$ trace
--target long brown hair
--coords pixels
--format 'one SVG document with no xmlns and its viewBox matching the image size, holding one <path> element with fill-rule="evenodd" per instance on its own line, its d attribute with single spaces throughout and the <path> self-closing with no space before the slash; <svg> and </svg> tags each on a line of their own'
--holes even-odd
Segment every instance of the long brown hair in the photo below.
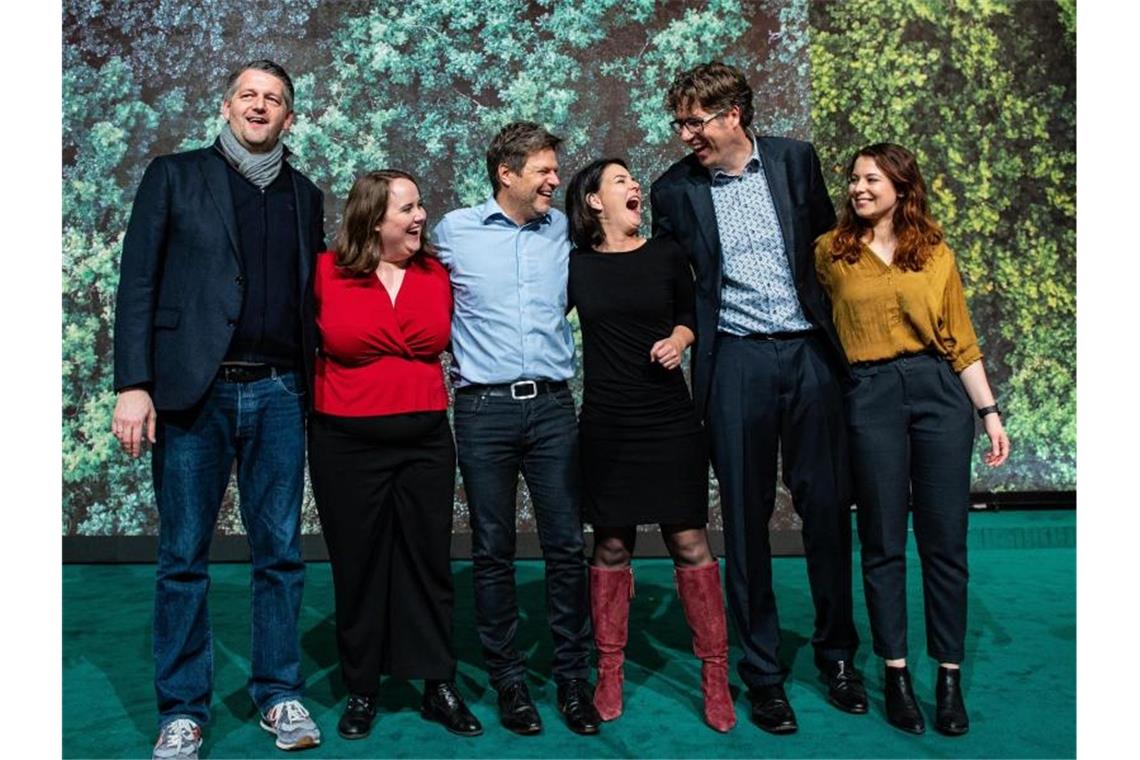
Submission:
<svg viewBox="0 0 1140 760">
<path fill-rule="evenodd" d="M 385 169 L 365 174 L 356 179 L 349 193 L 342 221 L 337 233 L 334 245 L 337 266 L 353 274 L 361 275 L 374 273 L 379 265 L 381 252 L 376 227 L 383 222 L 387 208 L 390 184 L 397 179 L 405 179 L 412 182 L 419 189 L 418 183 L 414 176 L 407 172 L 395 169 Z M 415 258 L 422 255 L 435 256 L 437 252 L 434 246 L 428 241 L 426 226 L 421 233 L 421 247 Z"/>
<path fill-rule="evenodd" d="M 926 187 L 914 155 L 904 147 L 891 143 L 878 143 L 861 148 L 847 165 L 847 177 L 851 178 L 857 158 L 869 157 L 892 183 L 899 199 L 892 216 L 892 222 L 897 242 L 893 263 L 903 270 L 921 271 L 933 250 L 943 239 L 942 230 L 929 214 Z M 851 264 L 858 261 L 862 253 L 861 239 L 872 224 L 856 215 L 850 196 L 840 211 L 838 223 L 830 244 L 833 260 L 844 260 Z"/>
</svg>

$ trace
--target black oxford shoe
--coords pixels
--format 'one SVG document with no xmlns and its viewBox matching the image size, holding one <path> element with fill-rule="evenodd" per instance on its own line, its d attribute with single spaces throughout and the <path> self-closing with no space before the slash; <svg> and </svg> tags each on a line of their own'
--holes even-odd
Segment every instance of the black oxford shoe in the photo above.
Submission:
<svg viewBox="0 0 1140 760">
<path fill-rule="evenodd" d="M 839 660 L 831 662 L 825 662 L 820 669 L 822 677 L 828 683 L 828 699 L 836 707 L 846 712 L 856 714 L 865 714 L 868 710 L 868 702 L 867 695 L 861 676 L 850 661 L 844 660 Z"/>
<path fill-rule="evenodd" d="M 575 733 L 589 735 L 598 733 L 602 720 L 593 703 L 593 688 L 586 679 L 572 679 L 558 686 L 557 701 L 558 708 L 565 718 L 568 727 Z"/>
<path fill-rule="evenodd" d="M 939 666 L 935 688 L 936 702 L 936 728 L 940 733 L 950 736 L 959 736 L 968 732 L 969 724 L 960 686 L 961 670 L 947 668 Z"/>
<path fill-rule="evenodd" d="M 471 713 L 452 681 L 425 681 L 425 690 L 421 707 L 422 718 L 442 724 L 449 732 L 463 736 L 477 736 L 483 734 L 483 729 L 477 718 Z"/>
<path fill-rule="evenodd" d="M 925 730 L 925 723 L 913 691 L 909 671 L 906 666 L 900 667 L 885 666 L 885 699 L 887 719 L 890 724 L 906 732 L 914 734 L 923 734 Z"/>
<path fill-rule="evenodd" d="M 350 694 L 344 711 L 338 723 L 337 729 L 340 736 L 348 740 L 363 739 L 369 735 L 376 712 L 375 697 L 369 696 Z"/>
<path fill-rule="evenodd" d="M 501 688 L 498 693 L 498 705 L 500 713 L 500 721 L 503 726 L 514 733 L 522 735 L 533 735 L 542 731 L 541 719 L 525 683 L 521 680 L 509 684 Z"/>
<path fill-rule="evenodd" d="M 774 685 L 755 687 L 750 692 L 750 697 L 752 701 L 751 716 L 752 721 L 765 731 L 775 734 L 789 734 L 798 731 L 798 726 L 795 715 L 782 685 Z"/>
</svg>

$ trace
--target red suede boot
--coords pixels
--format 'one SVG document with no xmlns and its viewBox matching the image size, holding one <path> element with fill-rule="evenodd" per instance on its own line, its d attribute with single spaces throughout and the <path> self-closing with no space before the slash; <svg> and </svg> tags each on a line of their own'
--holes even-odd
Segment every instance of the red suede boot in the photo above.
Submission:
<svg viewBox="0 0 1140 760">
<path fill-rule="evenodd" d="M 632 566 L 614 570 L 601 568 L 590 565 L 590 583 L 591 610 L 595 643 L 598 655 L 598 673 L 594 696 L 594 705 L 604 721 L 611 721 L 622 714 L 622 699 L 624 651 L 628 638 L 628 624 L 630 600 L 633 595 L 633 583 Z"/>
<path fill-rule="evenodd" d="M 675 568 L 676 583 L 687 621 L 693 633 L 693 651 L 702 660 L 701 685 L 704 700 L 705 721 L 717 731 L 726 732 L 736 724 L 736 716 L 728 685 L 727 655 L 728 651 L 726 619 L 718 563 L 692 568 Z"/>
</svg>

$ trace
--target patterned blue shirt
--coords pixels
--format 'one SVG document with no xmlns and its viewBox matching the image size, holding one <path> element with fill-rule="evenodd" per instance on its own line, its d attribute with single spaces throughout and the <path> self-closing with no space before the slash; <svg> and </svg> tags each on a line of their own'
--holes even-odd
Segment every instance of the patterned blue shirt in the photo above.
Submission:
<svg viewBox="0 0 1140 760">
<path fill-rule="evenodd" d="M 753 153 L 740 176 L 731 175 L 713 168 L 711 190 L 722 251 L 722 286 L 718 330 L 735 335 L 811 330 L 813 326 L 804 315 L 796 292 L 777 213 L 765 176 L 755 140 L 753 140 Z"/>
<path fill-rule="evenodd" d="M 454 295 L 454 311 L 452 323 L 452 378 L 457 388 L 473 384 L 501 384 L 523 379 L 563 381 L 574 375 L 574 346 L 571 327 L 566 318 L 568 264 L 570 247 L 567 217 L 556 209 L 521 226 L 509 219 L 493 197 L 482 204 L 449 212 L 434 229 L 433 238 L 440 250 L 440 261 L 449 269 Z"/>
</svg>

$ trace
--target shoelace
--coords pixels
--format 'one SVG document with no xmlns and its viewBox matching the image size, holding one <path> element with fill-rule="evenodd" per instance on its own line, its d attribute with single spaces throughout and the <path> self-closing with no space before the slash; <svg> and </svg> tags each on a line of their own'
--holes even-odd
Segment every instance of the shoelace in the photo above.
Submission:
<svg viewBox="0 0 1140 760">
<path fill-rule="evenodd" d="M 290 700 L 279 705 L 276 716 L 270 715 L 274 723 L 280 723 L 285 727 L 290 727 L 310 717 L 309 713 L 299 701 L 295 700 Z M 284 713 L 284 718 L 282 721 L 282 713 Z"/>
<path fill-rule="evenodd" d="M 177 719 L 169 724 L 163 729 L 159 745 L 174 748 L 179 748 L 184 744 L 196 743 L 197 738 L 195 734 L 195 724 L 187 719 Z"/>
<path fill-rule="evenodd" d="M 370 708 L 372 701 L 370 697 L 355 695 L 349 695 L 347 703 L 348 709 L 361 709 L 366 710 Z"/>
</svg>

